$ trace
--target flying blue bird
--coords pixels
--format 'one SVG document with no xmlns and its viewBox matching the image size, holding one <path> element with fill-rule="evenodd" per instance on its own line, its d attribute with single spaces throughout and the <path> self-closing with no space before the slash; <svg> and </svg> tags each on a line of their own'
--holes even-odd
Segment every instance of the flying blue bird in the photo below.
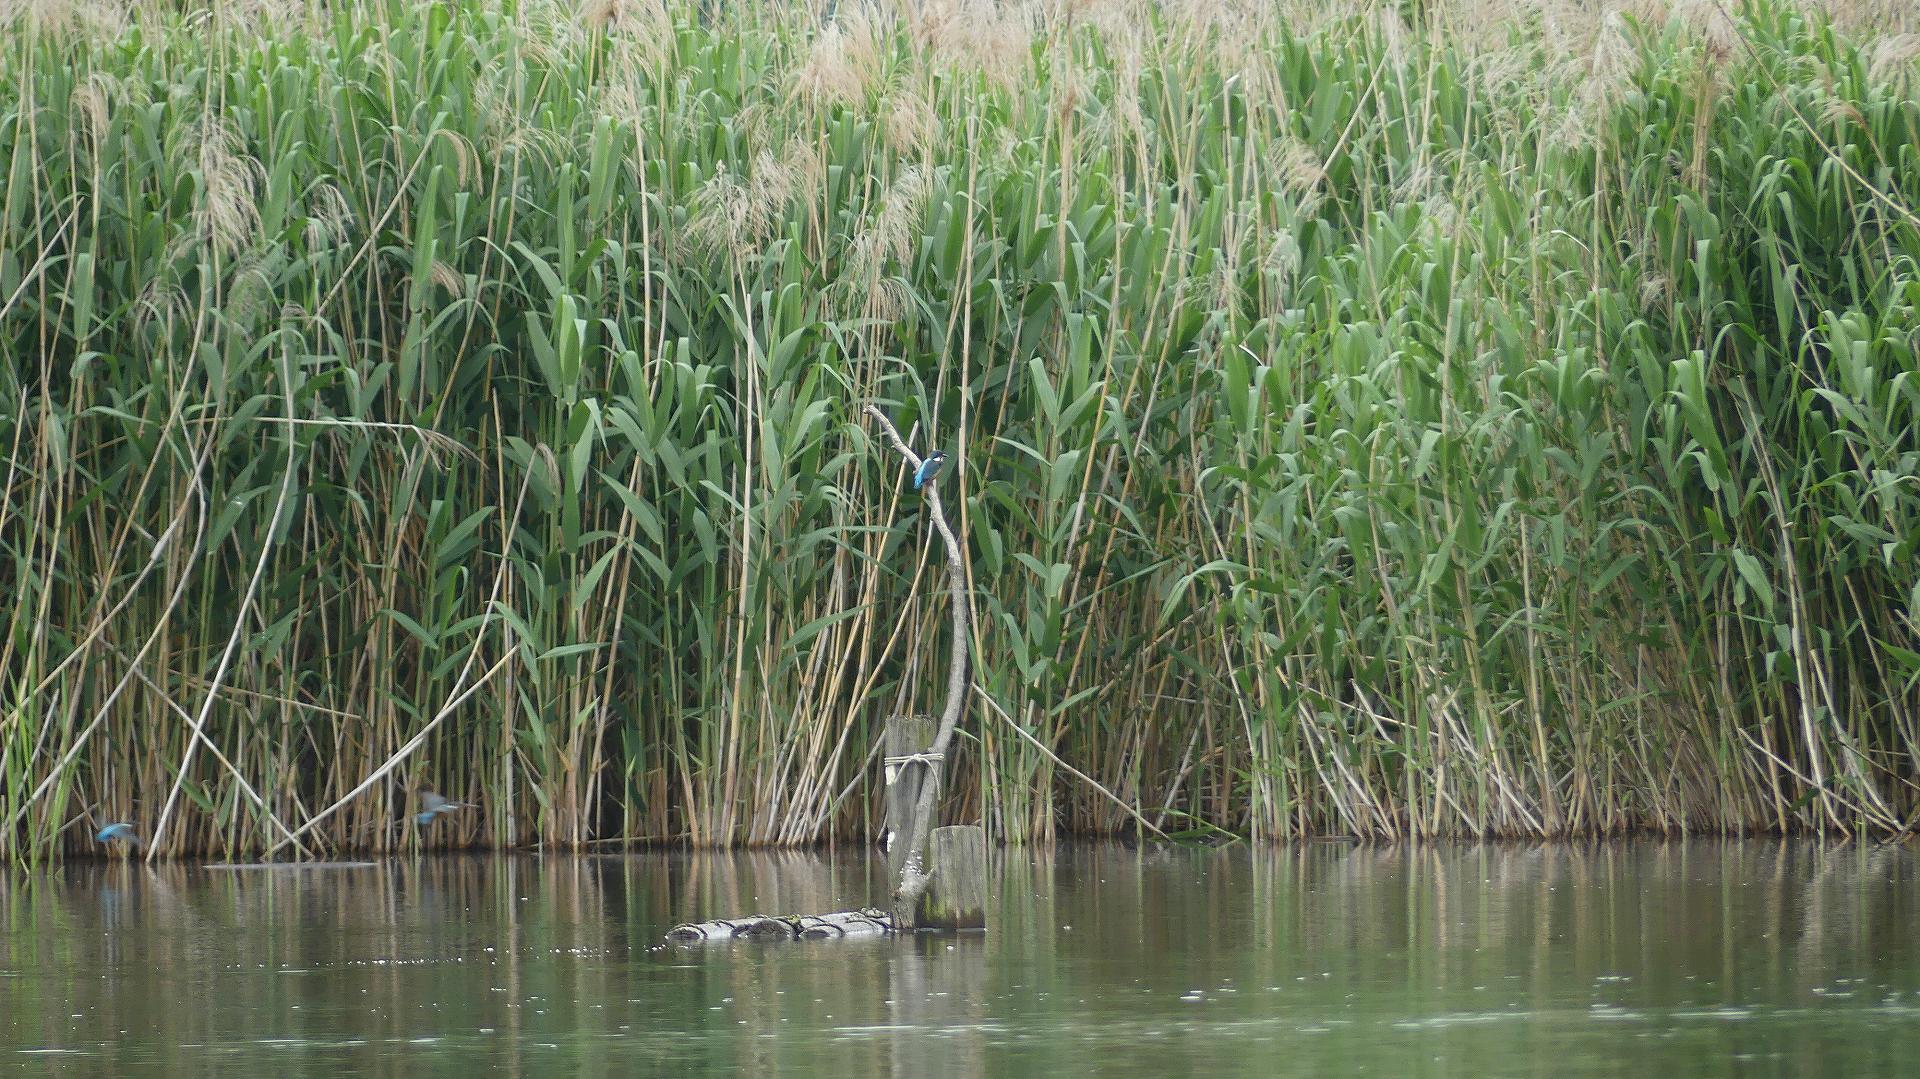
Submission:
<svg viewBox="0 0 1920 1079">
<path fill-rule="evenodd" d="M 103 844 L 109 844 L 116 841 L 126 842 L 136 847 L 144 847 L 144 842 L 130 824 L 122 822 L 108 823 L 95 836 L 96 841 Z"/>
<path fill-rule="evenodd" d="M 938 474 L 946 460 L 946 454 L 941 451 L 935 451 L 926 457 L 915 471 L 913 479 L 913 485 L 916 490 L 920 490 Z"/>
<path fill-rule="evenodd" d="M 442 796 L 432 791 L 424 791 L 420 794 L 423 810 L 415 815 L 416 822 L 423 827 L 428 826 L 438 815 L 469 807 L 464 804 L 451 802 Z"/>
</svg>

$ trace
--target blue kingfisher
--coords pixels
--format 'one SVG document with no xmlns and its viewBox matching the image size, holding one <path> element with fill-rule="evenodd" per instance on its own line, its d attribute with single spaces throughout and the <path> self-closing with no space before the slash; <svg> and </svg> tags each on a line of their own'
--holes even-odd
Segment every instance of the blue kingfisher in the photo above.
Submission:
<svg viewBox="0 0 1920 1079">
<path fill-rule="evenodd" d="M 938 474 L 946 460 L 946 454 L 941 451 L 935 451 L 924 459 L 914 473 L 913 485 L 916 490 L 920 490 Z"/>
</svg>

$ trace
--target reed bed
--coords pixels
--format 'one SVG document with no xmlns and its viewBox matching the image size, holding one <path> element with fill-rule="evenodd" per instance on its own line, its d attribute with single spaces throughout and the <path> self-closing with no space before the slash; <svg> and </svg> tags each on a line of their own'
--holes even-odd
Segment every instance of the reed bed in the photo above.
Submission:
<svg viewBox="0 0 1920 1079">
<path fill-rule="evenodd" d="M 0 10 L 0 551 L 10 603 L 0 644 L 0 856 L 32 863 L 81 847 L 101 821 L 136 819 L 164 854 L 648 841 L 782 846 L 869 835 L 880 803 L 876 749 L 885 716 L 935 709 L 947 644 L 938 544 L 860 407 L 871 400 L 953 459 L 943 480 L 971 553 L 977 681 L 950 805 L 1012 844 L 1154 824 L 1172 833 L 1549 836 L 1642 830 L 1905 832 L 1920 813 L 1920 384 L 1920 21 L 1905 4 L 1241 3 L 1225 0 L 656 5 L 645 0 L 173 4 L 39 0 Z M 404 816 L 421 788 L 480 805 L 422 835 Z"/>
</svg>

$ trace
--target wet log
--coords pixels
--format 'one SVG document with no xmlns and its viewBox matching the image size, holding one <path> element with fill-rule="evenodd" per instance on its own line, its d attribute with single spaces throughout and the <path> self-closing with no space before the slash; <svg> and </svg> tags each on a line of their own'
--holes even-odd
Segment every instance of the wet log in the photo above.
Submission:
<svg viewBox="0 0 1920 1079">
<path fill-rule="evenodd" d="M 778 916 L 758 915 L 677 925 L 668 931 L 666 938 L 671 943 L 688 944 L 735 940 L 788 941 L 886 936 L 895 931 L 891 914 L 877 908 L 864 908 L 860 910 L 816 915 Z"/>
<path fill-rule="evenodd" d="M 984 829 L 978 825 L 941 827 L 932 831 L 928 844 L 929 886 L 920 900 L 917 916 L 919 926 L 940 929 L 982 929 L 986 928 L 985 901 L 987 886 L 987 853 Z"/>
</svg>

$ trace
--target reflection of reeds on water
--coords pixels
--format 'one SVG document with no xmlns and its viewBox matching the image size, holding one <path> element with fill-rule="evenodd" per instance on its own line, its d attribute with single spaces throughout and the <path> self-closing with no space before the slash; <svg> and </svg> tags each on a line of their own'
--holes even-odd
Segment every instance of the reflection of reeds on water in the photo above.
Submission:
<svg viewBox="0 0 1920 1079">
<path fill-rule="evenodd" d="M 369 1074 L 405 1074 L 395 1055 L 412 1037 L 437 1037 L 436 1054 L 484 1054 L 497 1068 L 559 1059 L 540 1047 L 563 1043 L 569 1061 L 669 1068 L 692 1061 L 758 1073 L 801 1073 L 828 1047 L 846 1077 L 939 1073 L 994 1075 L 1013 1031 L 1070 1034 L 1071 1053 L 1105 1020 L 1135 1034 L 1124 996 L 1153 986 L 1152 1001 L 1191 990 L 1218 1001 L 1266 993 L 1239 1022 L 1308 1024 L 1355 1005 L 1364 1027 L 1484 1010 L 1489 999 L 1521 1005 L 1548 1025 L 1502 1027 L 1502 1053 L 1550 1069 L 1553 1018 L 1625 998 L 1659 1000 L 1703 1014 L 1765 1002 L 1776 1009 L 1835 1005 L 1909 975 L 1920 895 L 1910 850 L 1801 840 L 1573 844 L 1310 844 L 1216 850 L 1071 846 L 1044 857 L 997 852 L 988 933 L 685 950 L 659 947 L 662 932 L 690 911 L 738 913 L 759 904 L 845 905 L 849 891 L 869 886 L 874 859 L 785 853 L 401 859 L 368 870 L 217 872 L 137 863 L 77 865 L 55 875 L 0 876 L 0 1043 L 79 1048 L 108 1070 L 133 1060 L 171 1060 L 189 1070 L 209 1053 L 335 1052 Z M 1139 1046 L 1143 1068 L 1173 1051 Z M 1397 1010 L 1367 1020 L 1369 1001 Z"/>
</svg>

